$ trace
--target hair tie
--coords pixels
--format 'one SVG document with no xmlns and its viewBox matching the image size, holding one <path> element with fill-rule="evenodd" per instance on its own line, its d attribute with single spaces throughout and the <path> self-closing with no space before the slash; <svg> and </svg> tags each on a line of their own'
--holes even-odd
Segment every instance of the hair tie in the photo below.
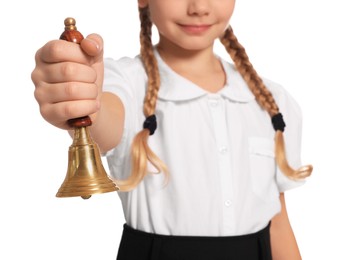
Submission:
<svg viewBox="0 0 340 260">
<path fill-rule="evenodd" d="M 143 124 L 143 128 L 146 129 L 148 129 L 150 133 L 150 135 L 153 135 L 157 127 L 157 122 L 156 117 L 153 113 L 153 115 L 147 117 L 144 122 Z"/>
<path fill-rule="evenodd" d="M 283 132 L 284 132 L 284 130 L 285 126 L 286 126 L 281 113 L 279 113 L 273 116 L 272 117 L 272 123 L 275 130 L 275 131 L 279 130 Z"/>
</svg>

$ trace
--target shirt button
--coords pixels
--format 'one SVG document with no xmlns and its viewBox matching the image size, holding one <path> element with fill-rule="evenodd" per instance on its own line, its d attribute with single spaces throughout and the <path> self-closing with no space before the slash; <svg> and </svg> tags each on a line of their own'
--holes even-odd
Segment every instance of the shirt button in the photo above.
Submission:
<svg viewBox="0 0 340 260">
<path fill-rule="evenodd" d="M 220 147 L 219 151 L 222 155 L 223 154 L 227 153 L 228 150 L 226 146 L 221 146 L 223 147 Z"/>
<path fill-rule="evenodd" d="M 224 203 L 226 207 L 230 207 L 232 203 L 231 200 L 226 200 Z"/>
<path fill-rule="evenodd" d="M 213 107 L 217 107 L 218 105 L 218 100 L 214 99 L 211 99 L 209 102 L 210 106 Z"/>
</svg>

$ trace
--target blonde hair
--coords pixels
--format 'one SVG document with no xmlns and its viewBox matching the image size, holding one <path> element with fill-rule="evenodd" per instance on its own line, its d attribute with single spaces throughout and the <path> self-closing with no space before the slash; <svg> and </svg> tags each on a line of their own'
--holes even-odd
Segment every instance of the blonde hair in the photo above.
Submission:
<svg viewBox="0 0 340 260">
<path fill-rule="evenodd" d="M 255 97 L 259 105 L 268 112 L 271 117 L 279 114 L 279 109 L 271 93 L 266 87 L 261 79 L 251 64 L 243 46 L 239 43 L 233 32 L 232 28 L 229 26 L 222 37 L 220 39 L 222 43 L 231 57 L 237 69 L 244 79 Z M 142 61 L 148 78 L 147 89 L 144 101 L 144 114 L 146 118 L 154 115 L 160 83 L 160 78 L 157 61 L 154 55 L 152 42 L 151 38 L 152 34 L 152 23 L 150 19 L 149 8 L 139 8 L 140 20 L 141 24 L 140 39 L 141 48 L 140 51 Z M 139 184 L 148 173 L 147 168 L 148 161 L 160 172 L 164 172 L 167 180 L 169 174 L 166 166 L 148 146 L 149 129 L 142 129 L 133 140 L 131 153 L 132 155 L 132 172 L 130 176 L 127 180 L 118 182 L 118 184 L 123 191 L 131 190 Z M 296 170 L 292 169 L 289 165 L 286 158 L 283 133 L 281 130 L 276 130 L 275 139 L 275 148 L 276 162 L 283 173 L 288 177 L 294 179 L 302 179 L 308 177 L 312 171 L 312 165 L 304 166 Z"/>
</svg>

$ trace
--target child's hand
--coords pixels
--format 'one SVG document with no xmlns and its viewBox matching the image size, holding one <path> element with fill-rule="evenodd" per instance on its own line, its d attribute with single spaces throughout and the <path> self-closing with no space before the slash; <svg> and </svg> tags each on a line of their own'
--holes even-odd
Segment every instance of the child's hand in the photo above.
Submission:
<svg viewBox="0 0 340 260">
<path fill-rule="evenodd" d="M 32 80 L 35 85 L 35 97 L 40 107 L 41 114 L 46 121 L 62 129 L 70 129 L 66 121 L 69 119 L 90 115 L 93 122 L 100 107 L 100 97 L 103 81 L 103 40 L 99 35 L 93 34 L 83 40 L 80 45 L 62 40 L 55 40 L 49 42 L 37 51 L 35 59 L 36 61 L 36 66 L 32 73 Z"/>
</svg>

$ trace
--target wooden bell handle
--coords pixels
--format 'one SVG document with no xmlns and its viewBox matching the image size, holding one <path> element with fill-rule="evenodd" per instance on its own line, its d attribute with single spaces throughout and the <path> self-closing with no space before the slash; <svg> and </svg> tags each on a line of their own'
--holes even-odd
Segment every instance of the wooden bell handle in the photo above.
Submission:
<svg viewBox="0 0 340 260">
<path fill-rule="evenodd" d="M 82 43 L 81 42 L 84 38 L 82 34 L 78 31 L 76 26 L 76 22 L 74 18 L 69 17 L 64 20 L 64 22 L 65 28 L 63 33 L 61 35 L 59 39 L 64 40 L 78 44 Z M 82 117 L 71 119 L 67 121 L 70 127 L 84 127 L 89 126 L 93 123 L 92 122 L 89 116 L 86 116 Z"/>
</svg>

